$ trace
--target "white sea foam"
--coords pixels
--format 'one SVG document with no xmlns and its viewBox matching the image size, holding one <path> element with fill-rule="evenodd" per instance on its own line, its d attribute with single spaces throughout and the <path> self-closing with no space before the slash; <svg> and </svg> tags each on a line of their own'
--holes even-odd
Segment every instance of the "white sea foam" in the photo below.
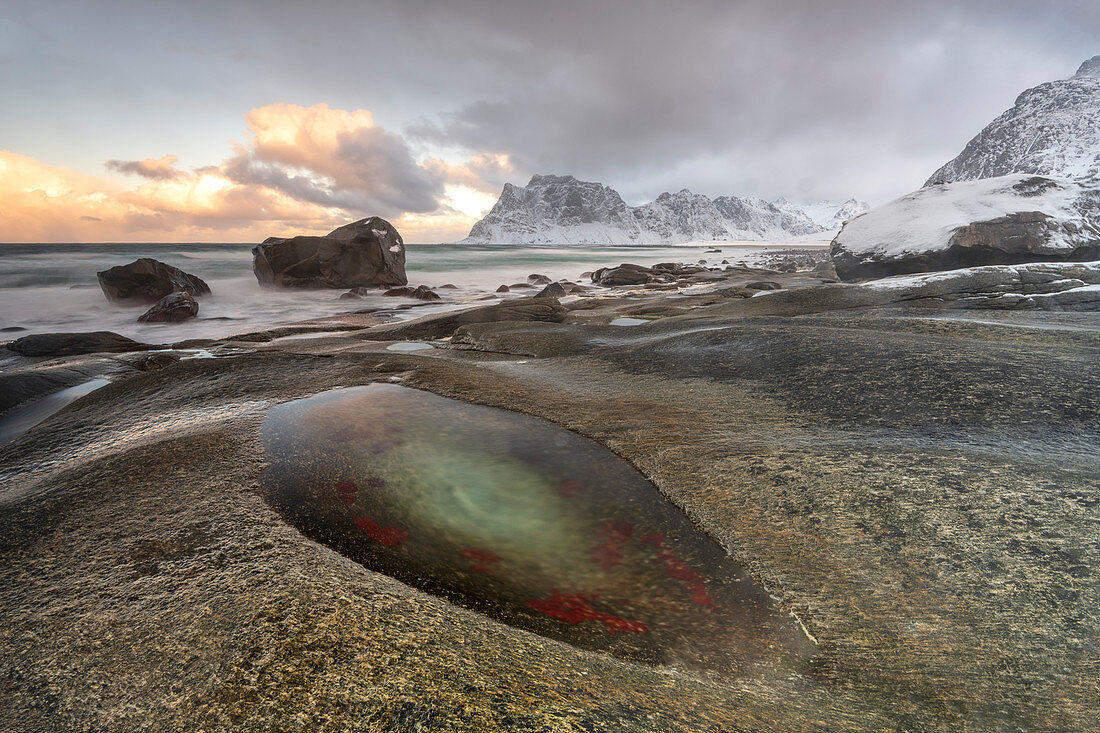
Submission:
<svg viewBox="0 0 1100 733">
<path fill-rule="evenodd" d="M 251 271 L 250 245 L 172 244 L 50 244 L 0 245 L 0 327 L 21 327 L 27 330 L 0 334 L 1 340 L 31 333 L 108 330 L 142 341 L 158 343 L 194 338 L 217 338 L 278 324 L 333 316 L 370 308 L 391 308 L 415 302 L 405 298 L 384 297 L 379 290 L 359 300 L 339 300 L 339 291 L 261 289 Z M 403 319 L 476 304 L 502 284 L 525 283 L 528 275 L 535 273 L 581 282 L 580 273 L 625 262 L 650 265 L 660 262 L 694 262 L 707 245 L 646 247 L 624 246 L 407 245 L 407 272 L 410 284 L 434 286 L 452 284 L 457 287 L 437 290 L 445 302 L 393 312 L 394 317 Z M 149 306 L 108 303 L 97 285 L 96 272 L 143 257 L 152 257 L 199 276 L 208 282 L 213 294 L 201 297 L 199 318 L 180 324 L 138 324 L 137 317 Z M 724 257 L 750 263 L 769 250 L 790 248 L 790 244 L 723 245 Z M 516 289 L 512 296 L 534 294 L 535 289 Z"/>
</svg>

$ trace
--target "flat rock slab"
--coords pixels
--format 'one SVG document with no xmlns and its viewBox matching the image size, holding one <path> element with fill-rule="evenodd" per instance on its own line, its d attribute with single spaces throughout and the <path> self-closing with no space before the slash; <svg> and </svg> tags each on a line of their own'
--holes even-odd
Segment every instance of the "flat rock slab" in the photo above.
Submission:
<svg viewBox="0 0 1100 733">
<path fill-rule="evenodd" d="M 556 323 L 469 324 L 467 348 L 418 352 L 253 353 L 230 359 L 194 360 L 121 380 L 73 403 L 5 448 L 0 465 L 0 672 L 6 681 L 0 714 L 27 730 L 169 728 L 288 729 L 310 720 L 334 729 L 549 730 L 985 730 L 1001 728 L 1095 730 L 1100 688 L 1094 668 L 1100 628 L 1097 591 L 1100 458 L 1096 313 L 929 313 L 867 288 L 823 286 L 779 291 L 632 328 Z M 627 460 L 805 624 L 820 648 L 806 666 L 733 683 L 681 669 L 634 664 L 515 628 L 403 584 L 302 535 L 263 500 L 260 426 L 270 406 L 328 389 L 391 381 L 461 400 L 541 417 L 602 444 Z M 525 345 L 525 357 L 480 350 L 478 336 Z"/>
</svg>

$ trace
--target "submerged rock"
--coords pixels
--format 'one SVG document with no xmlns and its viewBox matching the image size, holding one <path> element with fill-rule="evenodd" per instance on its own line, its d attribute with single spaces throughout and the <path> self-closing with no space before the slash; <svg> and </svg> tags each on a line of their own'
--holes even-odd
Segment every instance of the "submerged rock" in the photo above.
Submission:
<svg viewBox="0 0 1100 733">
<path fill-rule="evenodd" d="M 357 286 L 344 293 L 339 296 L 339 299 L 357 299 L 368 296 L 370 292 L 370 288 L 361 286 Z"/>
<path fill-rule="evenodd" d="M 833 241 L 829 252 L 840 279 L 851 280 L 997 264 L 1015 264 L 1044 261 L 1082 261 L 1100 258 L 1100 190 L 1072 180 L 1022 175 L 1010 176 L 931 186 L 905 196 L 848 222 Z"/>
<path fill-rule="evenodd" d="M 140 258 L 129 264 L 113 267 L 97 273 L 98 282 L 108 300 L 115 301 L 134 299 L 154 303 L 175 292 L 183 292 L 195 297 L 211 293 L 209 286 L 201 279 L 184 271 L 151 258 Z"/>
<path fill-rule="evenodd" d="M 378 217 L 371 217 L 338 228 L 324 236 L 298 236 L 290 238 L 270 238 L 253 249 L 253 269 L 261 286 L 308 288 L 349 288 L 359 286 L 396 286 L 408 284 L 405 269 L 405 246 L 399 233 L 390 223 Z"/>
<path fill-rule="evenodd" d="M 544 289 L 537 293 L 534 297 L 539 298 L 546 298 L 548 297 L 557 298 L 565 296 L 567 292 L 564 286 L 560 283 L 550 282 Z"/>
<path fill-rule="evenodd" d="M 48 357 L 76 355 L 94 353 L 122 353 L 155 349 L 160 347 L 139 342 L 109 331 L 37 334 L 25 336 L 7 345 L 7 349 L 24 356 L 33 357 L 44 356 Z"/>
<path fill-rule="evenodd" d="M 402 287 L 389 289 L 383 293 L 384 296 L 399 297 L 409 297 L 424 301 L 440 301 L 442 298 L 426 285 L 420 285 L 415 288 L 409 287 Z"/>
<path fill-rule="evenodd" d="M 176 292 L 165 296 L 138 318 L 138 322 L 153 322 L 176 323 L 184 321 L 194 317 L 198 314 L 199 307 L 197 301 L 190 294 L 183 292 Z"/>
<path fill-rule="evenodd" d="M 460 327 L 467 324 L 509 321 L 541 321 L 559 323 L 564 321 L 568 311 L 555 298 L 538 298 L 526 297 L 509 300 L 471 309 L 428 316 L 404 323 L 371 328 L 356 334 L 355 338 L 370 340 L 430 339 L 450 336 Z"/>
<path fill-rule="evenodd" d="M 132 363 L 132 366 L 139 371 L 153 371 L 161 369 L 180 361 L 180 356 L 176 354 L 167 352 L 159 352 L 147 355 L 139 358 Z"/>
</svg>

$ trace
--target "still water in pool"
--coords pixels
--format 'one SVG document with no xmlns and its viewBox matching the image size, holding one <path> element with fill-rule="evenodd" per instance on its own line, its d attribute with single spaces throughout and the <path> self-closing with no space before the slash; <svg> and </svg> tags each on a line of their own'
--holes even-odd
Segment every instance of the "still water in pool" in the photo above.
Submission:
<svg viewBox="0 0 1100 733">
<path fill-rule="evenodd" d="M 598 444 L 542 420 L 393 385 L 377 384 L 328 392 L 271 409 L 262 431 L 270 466 L 265 481 L 265 496 L 299 529 L 367 567 L 517 627 L 581 647 L 639 662 L 736 675 L 797 665 L 816 650 L 793 617 L 785 613 L 728 555 L 628 464 Z"/>
</svg>

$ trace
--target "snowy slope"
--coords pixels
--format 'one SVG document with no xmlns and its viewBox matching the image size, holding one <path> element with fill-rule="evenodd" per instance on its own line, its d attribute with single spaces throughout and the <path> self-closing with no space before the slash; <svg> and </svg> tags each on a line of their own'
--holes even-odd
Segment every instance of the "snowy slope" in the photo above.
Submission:
<svg viewBox="0 0 1100 733">
<path fill-rule="evenodd" d="M 987 178 L 1014 173 L 1031 173 L 1069 178 L 1100 180 L 1100 55 L 1085 62 L 1072 78 L 1041 84 L 1020 94 L 1013 107 L 999 116 L 966 145 L 960 155 L 935 172 L 925 184 Z"/>
<path fill-rule="evenodd" d="M 772 203 L 753 197 L 724 196 L 713 199 L 684 189 L 676 193 L 664 193 L 652 202 L 634 207 L 628 206 L 614 190 L 599 183 L 580 181 L 572 176 L 535 175 L 524 188 L 507 184 L 493 209 L 471 229 L 465 243 L 649 244 L 770 239 L 782 241 L 819 232 L 836 231 L 847 217 L 866 210 L 866 205 L 851 200 L 842 205 L 818 204 L 808 207 L 813 213 L 783 200 Z"/>
<path fill-rule="evenodd" d="M 1027 185 L 1033 176 L 1017 174 L 1003 177 L 961 182 L 924 188 L 881 206 L 845 225 L 834 241 L 846 251 L 866 257 L 895 257 L 948 247 L 956 231 L 975 222 L 989 221 L 1020 212 L 1040 212 L 1059 222 L 1074 224 L 1081 232 L 1083 239 L 1073 237 L 1060 227 L 1044 245 L 1051 253 L 1075 249 L 1083 241 L 1100 237 L 1100 232 L 1089 231 L 1091 226 L 1083 211 L 1087 189 L 1075 181 L 1050 179 L 1055 184 L 1038 190 Z"/>
</svg>

